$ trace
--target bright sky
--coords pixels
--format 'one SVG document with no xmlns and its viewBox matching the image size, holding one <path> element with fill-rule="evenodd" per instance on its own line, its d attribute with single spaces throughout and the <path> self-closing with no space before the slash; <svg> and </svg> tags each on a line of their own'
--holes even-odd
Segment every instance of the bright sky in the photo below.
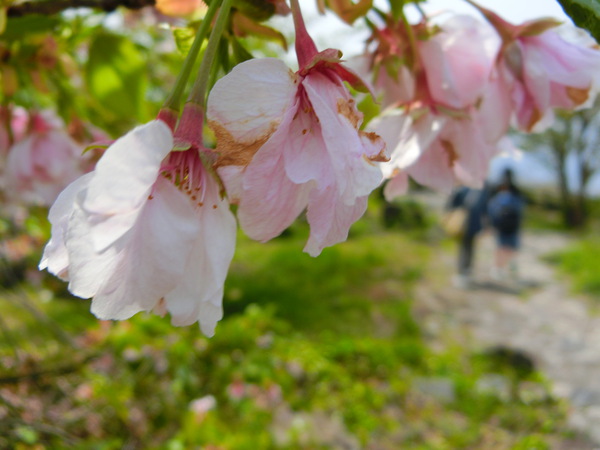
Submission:
<svg viewBox="0 0 600 450">
<path fill-rule="evenodd" d="M 530 19 L 542 17 L 554 17 L 565 21 L 569 20 L 556 0 L 479 0 L 477 3 L 494 11 L 510 22 L 517 23 L 525 21 Z M 427 0 L 425 8 L 428 12 L 445 9 L 457 12 L 478 15 L 474 8 L 462 0 Z"/>
<path fill-rule="evenodd" d="M 342 22 L 329 12 L 326 16 L 320 16 L 316 9 L 316 0 L 300 0 L 309 32 L 315 40 L 319 49 L 330 47 L 341 49 L 346 57 L 362 52 L 363 47 L 362 43 L 368 34 L 363 28 L 362 32 L 350 27 Z M 556 0 L 480 0 L 479 4 L 494 11 L 510 22 L 518 23 L 535 18 L 551 16 L 570 23 L 570 19 L 565 14 Z M 463 0 L 428 0 L 422 7 L 428 13 L 438 12 L 443 10 L 469 14 L 483 18 L 475 9 Z M 414 7 L 406 7 L 410 20 L 418 20 L 419 16 Z M 375 4 L 383 9 L 387 9 L 388 0 L 375 0 Z"/>
</svg>

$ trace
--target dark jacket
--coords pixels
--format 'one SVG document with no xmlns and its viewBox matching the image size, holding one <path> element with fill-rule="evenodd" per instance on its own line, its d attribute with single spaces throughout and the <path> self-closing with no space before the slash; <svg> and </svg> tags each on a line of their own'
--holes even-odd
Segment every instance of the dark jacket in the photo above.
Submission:
<svg viewBox="0 0 600 450">
<path fill-rule="evenodd" d="M 490 194 L 490 190 L 487 184 L 481 189 L 476 189 L 465 187 L 458 188 L 451 196 L 448 207 L 451 209 L 461 207 L 466 209 L 468 214 L 465 225 L 465 234 L 469 236 L 473 236 L 480 232 L 484 227 L 487 211 L 487 205 Z"/>
</svg>

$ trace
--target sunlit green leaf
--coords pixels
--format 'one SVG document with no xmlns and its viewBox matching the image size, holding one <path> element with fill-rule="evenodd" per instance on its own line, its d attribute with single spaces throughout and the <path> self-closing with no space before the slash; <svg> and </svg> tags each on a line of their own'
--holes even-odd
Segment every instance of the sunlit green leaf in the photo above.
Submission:
<svg viewBox="0 0 600 450">
<path fill-rule="evenodd" d="M 190 27 L 185 28 L 174 28 L 173 33 L 176 45 L 180 53 L 187 55 L 191 47 L 196 33 L 194 29 Z"/>
<path fill-rule="evenodd" d="M 89 90 L 107 117 L 109 121 L 124 117 L 130 117 L 139 121 L 143 120 L 143 102 L 147 81 L 146 72 L 147 68 L 143 56 L 135 45 L 125 37 L 108 34 L 98 34 L 90 45 L 90 54 L 86 69 L 86 83 Z"/>
</svg>

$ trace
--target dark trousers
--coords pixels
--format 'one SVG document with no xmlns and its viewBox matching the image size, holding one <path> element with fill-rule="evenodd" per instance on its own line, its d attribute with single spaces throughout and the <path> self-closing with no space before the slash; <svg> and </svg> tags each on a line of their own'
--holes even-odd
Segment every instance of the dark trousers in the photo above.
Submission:
<svg viewBox="0 0 600 450">
<path fill-rule="evenodd" d="M 475 238 L 475 235 L 467 233 L 465 233 L 461 240 L 459 244 L 459 251 L 458 270 L 459 274 L 464 275 L 470 275 L 472 270 Z"/>
</svg>

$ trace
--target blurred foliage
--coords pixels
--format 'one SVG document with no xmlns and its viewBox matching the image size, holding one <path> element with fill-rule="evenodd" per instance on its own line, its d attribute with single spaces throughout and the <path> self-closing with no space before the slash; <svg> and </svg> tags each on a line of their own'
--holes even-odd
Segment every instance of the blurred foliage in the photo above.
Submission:
<svg viewBox="0 0 600 450">
<path fill-rule="evenodd" d="M 113 12 L 71 11 L 51 16 L 31 15 L 9 18 L 5 32 L 0 34 L 0 105 L 22 106 L 27 110 L 55 109 L 68 125 L 74 120 L 91 123 L 114 137 L 121 135 L 136 125 L 153 119 L 172 88 L 201 20 L 187 21 L 166 17 L 151 8 L 134 11 L 121 8 Z M 219 70 L 212 74 L 212 83 L 235 65 L 251 57 L 254 52 L 271 56 L 281 55 L 286 39 L 277 31 L 255 22 L 241 12 L 250 14 L 253 2 L 238 2 L 238 7 L 245 6 L 234 14 L 231 31 L 225 34 L 219 52 Z M 266 1 L 263 6 L 272 13 L 273 3 Z M 277 44 L 264 41 L 275 40 Z"/>
<path fill-rule="evenodd" d="M 174 328 L 167 319 L 143 314 L 119 323 L 99 322 L 89 312 L 89 301 L 68 297 L 64 284 L 31 269 L 39 255 L 32 245 L 22 274 L 26 280 L 1 293 L 0 345 L 0 448 L 190 448 L 241 449 L 274 448 L 548 448 L 565 433 L 564 408 L 551 397 L 544 381 L 533 370 L 522 370 L 512 357 L 498 352 L 471 354 L 449 341 L 443 349 L 431 348 L 411 314 L 411 298 L 431 255 L 428 242 L 393 230 L 387 232 L 381 222 L 382 203 L 375 201 L 368 215 L 353 228 L 349 241 L 324 251 L 318 259 L 300 253 L 308 231 L 306 224 L 299 220 L 288 233 L 265 246 L 241 237 L 225 289 L 225 316 L 212 339 L 202 336 L 197 327 Z M 20 225 L 4 223 L 3 242 L 13 241 L 29 229 L 45 234 L 36 219 Z M 481 388 L 488 377 L 506 379 L 508 391 Z"/>
</svg>

